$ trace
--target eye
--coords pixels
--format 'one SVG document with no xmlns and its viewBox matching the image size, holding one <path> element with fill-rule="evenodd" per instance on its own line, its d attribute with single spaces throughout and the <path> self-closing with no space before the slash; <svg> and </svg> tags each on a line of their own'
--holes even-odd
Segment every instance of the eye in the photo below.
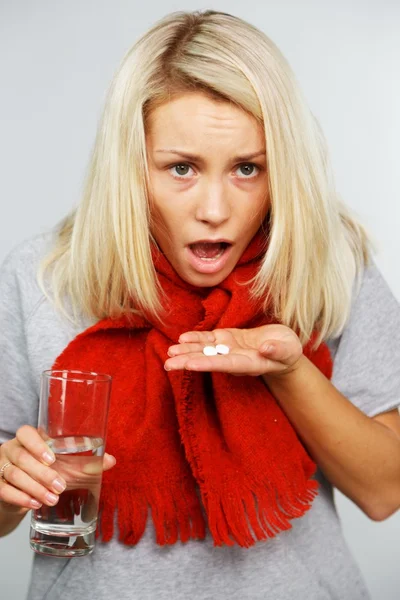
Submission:
<svg viewBox="0 0 400 600">
<path fill-rule="evenodd" d="M 189 165 L 185 163 L 179 163 L 170 167 L 168 170 L 175 178 L 180 179 L 188 178 L 189 170 L 191 169 L 190 165 Z"/>
<path fill-rule="evenodd" d="M 260 170 L 260 168 L 256 165 L 252 163 L 243 163 L 237 168 L 237 172 L 239 169 L 241 173 L 245 177 L 238 177 L 245 179 L 245 178 L 249 179 L 253 178 L 257 176 Z"/>
</svg>

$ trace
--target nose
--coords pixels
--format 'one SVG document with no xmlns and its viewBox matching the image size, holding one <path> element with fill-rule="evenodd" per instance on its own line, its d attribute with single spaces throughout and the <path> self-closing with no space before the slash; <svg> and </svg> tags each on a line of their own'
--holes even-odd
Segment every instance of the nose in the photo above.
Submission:
<svg viewBox="0 0 400 600">
<path fill-rule="evenodd" d="M 220 225 L 227 221 L 231 215 L 231 209 L 228 198 L 228 192 L 225 188 L 223 182 L 219 181 L 215 181 L 208 184 L 206 188 L 201 191 L 199 195 L 199 199 L 196 208 L 196 220 L 215 227 Z"/>
</svg>

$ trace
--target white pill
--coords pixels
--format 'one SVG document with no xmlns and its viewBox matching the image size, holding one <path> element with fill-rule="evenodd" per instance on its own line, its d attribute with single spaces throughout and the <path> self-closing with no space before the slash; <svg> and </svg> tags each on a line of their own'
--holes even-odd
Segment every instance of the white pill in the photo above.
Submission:
<svg viewBox="0 0 400 600">
<path fill-rule="evenodd" d="M 203 354 L 207 356 L 212 356 L 217 355 L 217 351 L 216 347 L 212 346 L 205 346 L 203 349 Z"/>
<path fill-rule="evenodd" d="M 230 350 L 229 347 L 223 344 L 217 344 L 216 347 L 215 347 L 218 354 L 221 354 L 225 355 L 229 354 Z"/>
</svg>

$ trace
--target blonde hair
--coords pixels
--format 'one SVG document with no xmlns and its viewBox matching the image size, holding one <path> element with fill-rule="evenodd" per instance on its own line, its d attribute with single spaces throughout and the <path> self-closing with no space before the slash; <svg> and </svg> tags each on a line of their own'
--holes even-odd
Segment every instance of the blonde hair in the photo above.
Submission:
<svg viewBox="0 0 400 600">
<path fill-rule="evenodd" d="M 354 283 L 369 258 L 367 232 L 350 214 L 336 192 L 324 136 L 305 100 L 288 63 L 274 43 L 254 26 L 232 15 L 208 10 L 170 13 L 143 35 L 125 55 L 111 83 L 85 180 L 82 199 L 78 206 L 61 224 L 55 247 L 42 264 L 39 274 L 40 285 L 48 296 L 46 277 L 56 305 L 63 311 L 65 297 L 70 298 L 75 316 L 79 313 L 95 318 L 114 317 L 134 311 L 160 315 L 160 293 L 151 256 L 150 214 L 147 190 L 148 174 L 145 141 L 146 119 L 152 109 L 184 91 L 201 91 L 218 99 L 232 102 L 255 117 L 265 130 L 270 200 L 268 247 L 261 268 L 254 281 L 253 292 L 274 307 L 276 319 L 298 332 L 302 343 L 307 343 L 314 328 L 319 332 L 318 342 L 340 334 L 349 316 Z"/>
</svg>

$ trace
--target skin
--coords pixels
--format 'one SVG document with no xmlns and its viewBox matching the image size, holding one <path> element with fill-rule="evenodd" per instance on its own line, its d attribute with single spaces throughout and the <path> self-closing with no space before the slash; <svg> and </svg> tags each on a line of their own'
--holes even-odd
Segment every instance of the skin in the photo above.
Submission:
<svg viewBox="0 0 400 600">
<path fill-rule="evenodd" d="M 231 148 L 255 151 L 262 140 L 262 132 L 247 114 L 225 103 L 219 104 L 198 94 L 183 97 L 160 108 L 154 113 L 148 140 L 155 223 L 153 233 L 160 247 L 182 278 L 193 285 L 202 286 L 216 285 L 231 272 L 242 252 L 256 231 L 260 221 L 251 219 L 252 214 L 265 216 L 267 207 L 264 201 L 267 181 L 263 177 L 250 183 L 238 182 L 231 169 Z M 228 329 L 205 332 L 183 332 L 177 343 L 169 348 L 164 369 L 223 372 L 238 376 L 246 375 L 261 376 L 299 435 L 309 452 L 331 483 L 351 499 L 373 520 L 384 520 L 400 507 L 400 418 L 397 409 L 370 419 L 338 391 L 326 377 L 303 355 L 301 343 L 294 331 L 284 325 L 273 324 L 249 330 Z M 189 240 L 206 238 L 209 231 L 210 237 L 231 237 L 237 245 L 224 271 L 212 276 L 195 273 L 187 263 L 184 248 Z M 188 181 L 171 183 L 169 169 L 172 163 L 156 150 L 173 146 L 200 155 L 203 161 L 190 172 Z M 226 344 L 230 349 L 229 355 L 205 356 L 202 351 L 206 344 Z"/>
<path fill-rule="evenodd" d="M 16 437 L 0 446 L 0 466 L 8 462 L 13 463 L 5 469 L 4 474 L 5 482 L 0 480 L 0 536 L 5 535 L 14 529 L 18 523 L 31 508 L 38 508 L 44 504 L 48 506 L 53 506 L 57 503 L 66 483 L 51 466 L 55 460 L 55 455 L 44 442 L 37 429 L 28 425 L 24 425 L 17 430 Z M 116 464 L 115 458 L 111 455 L 106 453 L 103 459 L 103 471 L 108 470 Z"/>
<path fill-rule="evenodd" d="M 165 365 L 166 370 L 182 370 L 223 372 L 238 376 L 245 375 L 260 376 L 292 424 L 304 445 L 330 482 L 357 505 L 373 521 L 383 521 L 400 509 L 400 417 L 397 408 L 370 418 L 349 401 L 319 370 L 302 352 L 301 344 L 293 331 L 281 325 L 269 325 L 248 330 L 230 329 L 219 329 L 208 332 L 184 332 L 179 339 L 179 343 L 170 347 Z M 230 349 L 229 355 L 205 356 L 201 351 L 206 344 L 226 344 Z"/>
<path fill-rule="evenodd" d="M 150 179 L 149 183 L 153 234 L 159 246 L 182 279 L 195 286 L 208 287 L 217 285 L 229 275 L 265 217 L 269 207 L 264 135 L 261 128 L 252 117 L 229 103 L 215 101 L 201 94 L 190 92 L 157 108 L 150 114 L 146 138 Z M 208 332 L 182 332 L 179 343 L 169 347 L 165 370 L 221 371 L 237 376 L 261 376 L 313 457 L 332 484 L 349 497 L 373 520 L 384 520 L 400 506 L 400 419 L 397 410 L 369 418 L 344 397 L 304 355 L 297 335 L 288 327 L 276 323 L 254 329 L 227 329 Z M 59 476 L 51 466 L 54 458 L 35 428 L 26 425 L 18 429 L 16 438 L 0 446 L 0 465 L 11 462 L 4 472 L 6 482 L 0 481 L 0 535 L 4 535 L 13 529 L 28 510 L 41 504 L 54 505 L 60 492 L 55 483 Z M 221 270 L 215 273 L 200 273 L 187 261 L 187 245 L 193 241 L 218 238 L 229 239 L 233 244 L 229 259 Z M 229 345 L 230 353 L 224 356 L 205 356 L 201 350 L 209 343 Z M 103 470 L 113 468 L 116 458 L 105 454 Z M 236 156 L 259 152 L 263 153 L 249 161 L 238 161 Z M 186 153 L 198 155 L 197 160 L 187 160 Z M 180 154 L 161 151 L 179 147 Z"/>
<path fill-rule="evenodd" d="M 160 248 L 182 279 L 195 286 L 204 287 L 217 285 L 228 276 L 265 218 L 269 206 L 265 148 L 265 137 L 262 129 L 253 117 L 231 104 L 213 100 L 202 94 L 189 93 L 181 96 L 153 110 L 149 117 L 146 140 L 150 179 L 149 186 L 152 215 L 153 219 L 152 232 Z M 187 244 L 204 239 L 226 239 L 233 242 L 233 247 L 226 265 L 221 271 L 211 274 L 198 273 L 187 261 Z M 259 154 L 248 162 L 237 161 L 237 155 Z M 188 160 L 186 154 L 198 154 L 198 160 Z M 181 151 L 176 153 L 166 151 L 171 149 Z"/>
<path fill-rule="evenodd" d="M 151 178 L 150 184 L 154 235 L 159 245 L 182 278 L 196 286 L 215 286 L 229 274 L 262 222 L 268 210 L 265 140 L 262 129 L 252 117 L 230 104 L 212 101 L 204 95 L 192 94 L 176 99 L 153 111 L 149 119 L 146 140 Z M 0 466 L 10 462 L 4 473 L 5 481 L 0 481 L 0 536 L 12 530 L 27 511 L 45 504 L 51 506 L 57 503 L 65 483 L 51 466 L 55 458 L 34 427 L 26 425 L 17 430 L 16 438 L 0 446 Z M 233 241 L 233 249 L 223 270 L 216 274 L 201 274 L 193 270 L 185 259 L 185 246 L 189 241 L 222 238 Z M 182 181 L 179 170 L 173 175 L 171 165 L 183 162 L 184 156 L 158 151 L 166 148 L 178 148 L 200 156 L 201 160 L 193 163 Z M 242 154 L 258 154 L 250 163 L 236 160 L 231 148 L 240 148 Z M 103 463 L 104 470 L 112 468 L 116 462 L 114 457 L 106 454 Z"/>
</svg>

